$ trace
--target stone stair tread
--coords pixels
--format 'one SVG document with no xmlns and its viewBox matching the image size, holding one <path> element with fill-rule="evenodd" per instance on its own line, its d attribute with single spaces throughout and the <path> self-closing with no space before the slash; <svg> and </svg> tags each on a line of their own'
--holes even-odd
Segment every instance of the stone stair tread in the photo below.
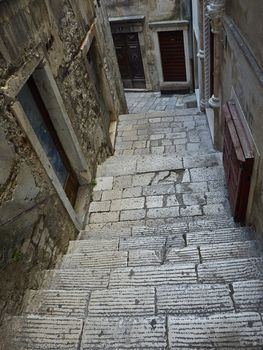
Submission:
<svg viewBox="0 0 263 350">
<path fill-rule="evenodd" d="M 257 313 L 247 312 L 238 314 L 230 313 L 222 313 L 205 317 L 191 316 L 183 316 L 185 317 L 175 316 L 168 317 L 169 339 L 170 348 L 175 349 L 182 349 L 186 350 L 191 349 L 200 349 L 204 350 L 209 349 L 230 349 L 228 350 L 237 349 L 255 349 L 259 350 L 262 349 L 263 337 L 263 328 L 260 315 Z"/>
<path fill-rule="evenodd" d="M 162 236 L 152 236 L 154 237 L 148 236 L 150 237 L 135 237 L 121 238 L 120 240 L 119 249 L 122 250 L 145 249 L 154 250 L 162 250 L 164 247 L 166 240 L 166 238 Z"/>
<path fill-rule="evenodd" d="M 231 299 L 229 286 L 222 284 L 198 284 L 194 285 L 190 284 L 181 284 L 183 285 L 168 286 L 164 285 L 156 288 L 158 314 L 169 314 L 182 316 L 185 315 L 207 315 L 215 313 L 230 312 L 234 312 L 235 310 Z"/>
<path fill-rule="evenodd" d="M 127 251 L 105 251 L 101 252 L 93 252 L 68 254 L 64 256 L 60 268 L 63 269 L 70 269 L 91 268 L 102 268 L 106 269 L 108 268 L 127 267 L 128 253 Z"/>
<path fill-rule="evenodd" d="M 90 292 L 86 291 L 78 290 L 74 290 L 70 291 L 66 290 L 46 290 L 43 289 L 39 290 L 31 290 L 27 293 L 25 309 L 22 311 L 26 314 L 33 314 L 44 315 L 54 317 L 61 316 L 77 318 L 85 318 L 87 313 L 87 307 L 90 295 Z"/>
<path fill-rule="evenodd" d="M 83 290 L 87 291 L 97 289 L 104 289 L 108 287 L 110 273 L 110 269 L 103 269 L 81 268 L 76 269 L 64 269 L 50 270 L 46 272 L 45 281 L 43 285 L 44 290 L 45 289 L 70 290 Z"/>
<path fill-rule="evenodd" d="M 250 240 L 251 241 L 221 243 L 210 245 L 208 244 L 200 245 L 200 251 L 203 263 L 216 260 L 227 259 L 249 258 L 258 257 L 262 256 L 262 242 L 258 240 Z"/>
<path fill-rule="evenodd" d="M 251 235 L 252 231 L 250 228 L 244 227 L 239 227 L 235 228 L 226 228 L 220 229 L 213 231 L 196 231 L 190 232 L 186 234 L 187 246 L 198 245 L 208 244 L 212 244 L 242 241 L 246 241 L 252 239 Z"/>
<path fill-rule="evenodd" d="M 143 266 L 161 265 L 162 263 L 162 255 L 160 251 L 145 249 L 135 249 L 137 250 L 133 250 L 129 251 L 128 260 L 128 266 L 130 267 Z"/>
<path fill-rule="evenodd" d="M 70 241 L 67 254 L 78 253 L 88 253 L 96 252 L 111 251 L 118 250 L 119 240 L 118 238 L 114 239 L 104 240 L 91 239 L 84 241 L 82 240 Z"/>
<path fill-rule="evenodd" d="M 196 283 L 197 281 L 195 269 L 195 264 L 175 264 L 173 265 L 152 266 L 132 267 L 117 269 L 112 270 L 110 278 L 109 288 L 115 288 L 143 286 L 147 287 L 148 286 L 173 285 L 181 283 Z"/>
<path fill-rule="evenodd" d="M 98 317 L 119 316 L 154 316 L 155 312 L 155 291 L 153 287 L 137 287 L 135 288 L 129 288 L 115 289 L 95 291 L 91 293 L 88 312 L 88 316 Z"/>
<path fill-rule="evenodd" d="M 81 350 L 94 350 L 105 349 L 109 350 L 118 349 L 144 349 L 155 350 L 166 349 L 166 338 L 165 317 L 150 316 L 152 317 L 88 317 L 85 322 L 84 326 L 81 346 Z"/>
<path fill-rule="evenodd" d="M 241 312 L 246 311 L 263 312 L 263 280 L 252 280 L 250 281 L 240 281 L 232 283 L 233 291 L 233 299 L 235 303 L 235 307 L 236 311 Z"/>
<path fill-rule="evenodd" d="M 4 323 L 4 329 L 1 334 L 2 340 L 6 347 L 3 349 L 10 350 L 44 350 L 48 349 L 65 350 L 77 350 L 79 345 L 81 334 L 83 321 L 77 318 L 65 317 L 52 317 L 33 315 L 29 315 L 27 316 L 20 316 L 13 317 Z"/>
<path fill-rule="evenodd" d="M 263 279 L 263 258 L 246 258 L 242 259 L 232 259 L 209 262 L 198 265 L 198 278 L 200 283 L 229 283 L 247 280 Z"/>
</svg>

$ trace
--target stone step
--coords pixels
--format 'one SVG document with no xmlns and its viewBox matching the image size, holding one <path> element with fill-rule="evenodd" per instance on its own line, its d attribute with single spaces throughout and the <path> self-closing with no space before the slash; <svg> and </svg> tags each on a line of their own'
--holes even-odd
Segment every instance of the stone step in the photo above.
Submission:
<svg viewBox="0 0 263 350">
<path fill-rule="evenodd" d="M 180 249 L 174 248 L 168 248 L 166 254 L 165 263 L 196 263 L 194 264 L 204 263 L 212 261 L 232 259 L 241 259 L 246 258 L 259 257 L 263 255 L 262 242 L 260 241 L 254 241 L 250 241 L 236 242 L 220 243 L 211 245 L 209 244 L 205 244 L 198 246 L 190 246 Z M 168 247 L 169 247 L 169 238 L 168 240 Z"/>
<path fill-rule="evenodd" d="M 230 283 L 242 281 L 247 280 L 252 280 L 263 279 L 263 258 L 251 258 L 247 259 L 243 259 L 223 260 L 213 262 L 209 262 L 198 265 L 197 269 L 198 277 L 198 281 L 201 283 Z"/>
<path fill-rule="evenodd" d="M 263 256 L 263 249 L 262 242 L 258 240 L 252 240 L 250 241 L 236 242 L 232 242 L 210 245 L 201 245 L 200 248 L 201 259 L 203 263 L 211 261 L 231 259 L 253 258 Z"/>
<path fill-rule="evenodd" d="M 157 310 L 158 314 L 179 315 L 181 316 L 186 315 L 207 315 L 215 313 L 229 312 L 233 312 L 235 311 L 231 297 L 231 291 L 227 285 L 213 284 L 215 285 L 203 284 L 192 285 L 190 284 L 184 284 L 182 285 L 168 286 L 166 285 L 158 287 L 156 291 Z"/>
<path fill-rule="evenodd" d="M 129 317 L 130 316 L 155 316 L 155 289 L 152 287 L 141 287 L 139 288 L 128 288 L 105 290 L 96 291 L 92 292 L 89 304 L 88 316 L 98 317 L 121 316 Z"/>
<path fill-rule="evenodd" d="M 233 242 L 237 242 L 246 241 L 252 239 L 252 229 L 247 227 L 238 227 L 234 228 L 225 228 L 219 229 L 212 231 L 198 231 L 186 233 L 186 240 L 187 246 L 209 244 L 213 244 Z"/>
<path fill-rule="evenodd" d="M 1 341 L 4 350 L 44 350 L 48 349 L 65 350 L 75 350 L 79 349 L 81 335 L 83 323 L 80 319 L 68 317 L 50 317 L 34 315 L 30 316 L 13 317 L 12 319 L 5 321 L 1 334 Z"/>
<path fill-rule="evenodd" d="M 115 269 L 111 271 L 110 279 L 109 288 L 117 288 L 138 287 L 145 286 L 143 287 L 153 286 L 157 287 L 163 285 L 173 285 L 185 283 L 189 283 L 193 284 L 197 282 L 197 278 L 194 264 L 179 264 L 177 265 L 173 264 L 167 265 L 157 266 L 143 266 L 139 267 L 125 268 Z"/>
<path fill-rule="evenodd" d="M 244 281 L 234 282 L 232 285 L 232 297 L 235 304 L 235 308 L 237 312 L 251 311 L 258 312 L 263 312 L 263 281 L 257 280 L 252 280 L 250 281 Z"/>
<path fill-rule="evenodd" d="M 243 349 L 250 350 L 254 349 L 258 350 L 262 349 L 263 337 L 263 328 L 260 314 L 251 312 L 250 312 L 236 314 L 232 313 L 225 313 L 213 315 L 205 317 L 191 316 L 186 317 L 172 316 L 168 317 L 168 336 L 170 349 L 198 349 L 202 350 L 209 349 L 220 349 L 224 350 Z"/>
<path fill-rule="evenodd" d="M 109 350 L 118 349 L 139 349 L 158 350 L 167 349 L 165 317 L 149 316 L 151 317 L 88 317 L 85 322 L 84 326 L 81 346 L 81 350 L 94 350 L 105 349 Z"/>
<path fill-rule="evenodd" d="M 111 239 L 103 240 L 92 239 L 84 241 L 80 240 L 72 241 L 69 242 L 68 253 L 67 251 L 68 254 L 77 253 L 91 253 L 109 251 L 117 251 L 118 249 L 119 243 L 119 239 L 117 238 L 115 239 Z"/>
<path fill-rule="evenodd" d="M 74 290 L 70 291 L 66 290 L 42 290 L 44 289 L 36 291 L 31 289 L 27 294 L 25 299 L 26 303 L 24 307 L 23 313 L 28 314 L 37 314 L 43 316 L 43 315 L 53 317 L 61 317 L 59 316 L 78 318 L 84 319 L 87 315 L 87 310 L 90 293 L 91 292 L 79 290 Z"/>
<path fill-rule="evenodd" d="M 87 291 L 97 289 L 104 289 L 108 287 L 109 280 L 110 274 L 110 269 L 102 269 L 80 268 L 75 269 L 68 269 L 50 270 L 46 272 L 45 280 L 42 289 L 68 290 L 72 290 Z"/>
<path fill-rule="evenodd" d="M 81 240 L 71 241 L 68 251 L 69 254 L 73 254 L 80 253 L 85 254 L 98 252 L 97 253 L 108 251 L 112 251 L 116 250 L 125 251 L 137 249 L 141 249 L 156 250 L 161 251 L 164 247 L 166 242 L 166 238 L 162 236 L 155 236 L 153 237 L 132 237 L 122 238 L 114 240 L 94 240 L 96 239 L 88 240 Z"/>
<path fill-rule="evenodd" d="M 63 258 L 60 268 L 63 269 L 72 269 L 91 268 L 98 269 L 102 268 L 105 269 L 110 268 L 127 267 L 128 261 L 128 251 L 107 251 L 107 250 L 100 252 L 88 252 L 90 251 L 85 252 L 85 247 L 82 253 L 67 254 Z M 85 240 L 80 242 L 86 242 Z"/>
</svg>

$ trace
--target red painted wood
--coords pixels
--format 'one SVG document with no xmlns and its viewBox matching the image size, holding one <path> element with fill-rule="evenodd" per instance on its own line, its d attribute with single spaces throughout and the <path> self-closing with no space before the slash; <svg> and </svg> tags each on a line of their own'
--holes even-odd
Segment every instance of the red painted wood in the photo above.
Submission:
<svg viewBox="0 0 263 350">
<path fill-rule="evenodd" d="M 163 75 L 164 81 L 174 81 L 178 82 L 187 80 L 186 75 L 185 57 L 184 48 L 184 44 L 183 31 L 171 31 L 167 32 L 159 32 L 158 34 L 159 38 L 160 50 L 162 62 Z"/>
<path fill-rule="evenodd" d="M 252 142 L 247 134 L 236 109 L 234 102 L 232 100 L 223 106 L 223 111 L 225 119 L 224 134 L 223 162 L 231 207 L 234 218 L 237 222 L 245 222 L 250 186 L 250 182 L 252 174 L 254 158 L 253 153 Z"/>
</svg>

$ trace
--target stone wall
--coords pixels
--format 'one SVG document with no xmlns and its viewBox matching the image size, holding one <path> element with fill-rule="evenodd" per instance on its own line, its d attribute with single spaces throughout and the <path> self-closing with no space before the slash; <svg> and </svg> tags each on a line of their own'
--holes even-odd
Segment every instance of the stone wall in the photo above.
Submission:
<svg viewBox="0 0 263 350">
<path fill-rule="evenodd" d="M 107 8 L 109 18 L 119 17 L 140 16 L 145 16 L 142 33 L 139 37 L 143 61 L 146 83 L 146 88 L 158 91 L 160 88 L 160 72 L 158 75 L 158 70 L 160 71 L 160 64 L 161 64 L 159 56 L 157 52 L 158 48 L 154 34 L 156 30 L 151 27 L 151 22 L 189 21 L 188 31 L 189 37 L 189 44 L 190 60 L 192 59 L 191 55 L 192 49 L 190 30 L 191 30 L 191 4 L 190 0 L 149 0 L 141 1 L 133 0 L 129 1 L 123 0 L 107 0 Z M 167 27 L 167 30 L 176 30 L 176 26 L 174 23 Z"/>
<path fill-rule="evenodd" d="M 240 0 L 235 1 L 226 1 L 226 8 L 224 28 L 225 38 L 222 39 L 222 54 L 222 68 L 221 85 L 222 103 L 230 99 L 234 90 L 242 109 L 246 121 L 255 143 L 255 154 L 256 158 L 252 182 L 252 189 L 249 203 L 248 214 L 248 223 L 253 224 L 256 228 L 258 233 L 262 238 L 263 226 L 263 219 L 262 215 L 263 209 L 263 165 L 261 156 L 263 153 L 263 124 L 262 120 L 263 108 L 263 49 L 260 43 L 263 33 L 262 19 L 260 15 L 263 11 L 263 5 L 262 1 L 258 0 L 248 2 Z"/>
<path fill-rule="evenodd" d="M 101 2 L 95 4 L 90 0 L 58 0 L 54 1 L 42 0 L 9 0 L 0 2 L 0 179 L 0 315 L 7 313 L 19 313 L 22 303 L 25 290 L 40 284 L 42 279 L 40 270 L 54 267 L 59 256 L 65 252 L 70 239 L 75 239 L 79 228 L 71 217 L 74 212 L 69 203 L 65 204 L 52 179 L 48 174 L 35 148 L 31 143 L 25 128 L 18 119 L 13 107 L 16 103 L 16 94 L 37 66 L 44 64 L 49 67 L 60 95 L 64 109 L 80 147 L 79 152 L 87 164 L 87 170 L 91 178 L 95 176 L 97 164 L 111 154 L 113 149 L 109 135 L 109 123 L 119 115 L 126 112 L 126 104 L 112 43 L 109 24 Z M 97 72 L 103 93 L 98 92 L 88 72 L 81 48 L 82 43 L 94 22 L 96 43 L 95 52 Z M 77 173 L 83 198 L 82 209 L 88 207 L 90 183 L 81 173 Z M 80 224 L 83 217 L 79 218 L 75 214 Z"/>
</svg>

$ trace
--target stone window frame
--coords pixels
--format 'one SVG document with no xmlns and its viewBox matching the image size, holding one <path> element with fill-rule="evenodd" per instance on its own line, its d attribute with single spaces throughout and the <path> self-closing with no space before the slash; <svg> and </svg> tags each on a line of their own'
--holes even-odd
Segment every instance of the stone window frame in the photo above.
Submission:
<svg viewBox="0 0 263 350">
<path fill-rule="evenodd" d="M 85 198 L 88 193 L 88 185 L 91 180 L 91 173 L 88 165 L 86 161 L 66 110 L 60 93 L 47 60 L 36 53 L 34 58 L 19 70 L 18 74 L 10 79 L 4 89 L 4 95 L 11 100 L 10 109 L 16 118 L 19 124 L 27 136 L 42 165 L 45 170 L 47 175 L 51 181 L 62 203 L 75 226 L 79 230 L 81 230 L 85 220 Z M 17 96 L 29 77 L 35 73 L 39 68 L 39 72 L 35 74 L 40 80 L 44 75 L 48 86 L 52 90 L 50 96 L 50 89 L 45 89 L 45 83 L 35 80 L 42 96 L 45 105 L 48 98 L 52 98 L 53 105 L 46 105 L 48 112 L 56 109 L 57 113 L 50 113 L 50 116 L 66 154 L 77 177 L 80 186 L 78 191 L 76 203 L 74 209 L 70 202 L 50 162 L 21 105 L 17 98 Z"/>
<path fill-rule="evenodd" d="M 152 30 L 153 39 L 155 56 L 157 64 L 157 71 L 159 79 L 160 88 L 164 87 L 175 88 L 191 88 L 191 66 L 190 61 L 189 38 L 188 33 L 189 25 L 189 21 L 185 20 L 183 21 L 170 21 L 150 22 L 149 26 Z M 161 55 L 160 48 L 158 33 L 161 32 L 165 32 L 168 31 L 183 31 L 184 45 L 185 60 L 186 74 L 187 79 L 185 82 L 181 82 L 176 81 L 168 82 L 164 81 L 163 74 Z"/>
<path fill-rule="evenodd" d="M 141 53 L 144 72 L 145 78 L 145 83 L 146 87 L 140 90 L 152 90 L 153 88 L 150 78 L 151 74 L 149 70 L 149 66 L 147 58 L 147 54 L 146 41 L 144 35 L 145 16 L 139 15 L 137 16 L 132 16 L 114 17 L 110 17 L 109 20 L 110 24 L 118 24 L 123 27 L 123 30 L 119 33 L 137 33 L 138 35 L 139 42 Z M 127 90 L 134 90 L 132 89 L 124 89 Z M 134 89 L 137 90 L 139 89 Z"/>
</svg>

